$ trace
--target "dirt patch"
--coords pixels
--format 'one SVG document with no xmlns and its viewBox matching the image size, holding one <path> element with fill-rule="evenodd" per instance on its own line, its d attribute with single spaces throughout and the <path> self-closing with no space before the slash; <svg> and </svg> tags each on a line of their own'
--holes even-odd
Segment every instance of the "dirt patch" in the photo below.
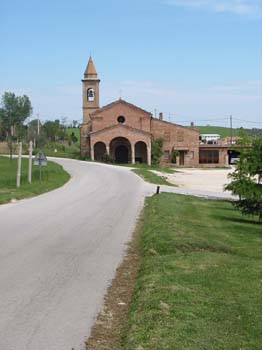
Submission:
<svg viewBox="0 0 262 350">
<path fill-rule="evenodd" d="M 161 173 L 162 172 L 151 170 L 155 173 L 160 176 L 165 176 L 168 182 L 175 184 L 180 187 L 183 188 L 197 190 L 202 190 L 221 193 L 224 193 L 224 185 L 228 184 L 231 180 L 227 176 L 234 170 L 233 168 L 219 169 L 206 169 L 192 168 L 188 169 L 184 168 L 171 174 Z"/>
<path fill-rule="evenodd" d="M 127 316 L 131 299 L 132 297 L 135 283 L 139 266 L 139 247 L 138 240 L 140 224 L 138 224 L 132 240 L 128 245 L 127 252 L 121 264 L 118 268 L 114 279 L 106 294 L 103 309 L 99 314 L 93 327 L 92 327 L 90 336 L 86 342 L 86 350 L 118 350 L 122 349 L 121 342 L 121 336 L 127 324 Z"/>
</svg>

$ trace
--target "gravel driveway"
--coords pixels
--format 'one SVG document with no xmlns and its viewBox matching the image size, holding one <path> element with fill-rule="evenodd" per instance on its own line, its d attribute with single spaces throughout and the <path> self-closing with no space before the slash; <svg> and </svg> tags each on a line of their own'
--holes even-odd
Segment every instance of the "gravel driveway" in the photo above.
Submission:
<svg viewBox="0 0 262 350">
<path fill-rule="evenodd" d="M 177 169 L 176 173 L 170 174 L 163 174 L 168 180 L 170 182 L 179 186 L 179 187 L 189 189 L 201 191 L 207 191 L 220 193 L 224 193 L 224 185 L 229 183 L 228 174 L 234 170 L 232 168 L 228 169 L 208 169 L 186 168 L 184 169 Z"/>
</svg>

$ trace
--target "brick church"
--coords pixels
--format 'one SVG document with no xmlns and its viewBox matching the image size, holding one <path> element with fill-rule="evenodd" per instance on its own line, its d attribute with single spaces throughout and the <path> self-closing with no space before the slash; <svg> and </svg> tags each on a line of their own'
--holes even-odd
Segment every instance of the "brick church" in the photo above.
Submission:
<svg viewBox="0 0 262 350">
<path fill-rule="evenodd" d="M 93 160 L 102 161 L 106 154 L 117 163 L 131 163 L 142 162 L 151 165 L 151 144 L 153 140 L 161 138 L 163 141 L 163 154 L 161 160 L 162 163 L 170 163 L 175 150 L 177 165 L 186 166 L 199 166 L 199 163 L 208 164 L 217 164 L 224 165 L 227 161 L 227 150 L 208 145 L 201 148 L 199 142 L 199 131 L 195 129 L 182 126 L 172 123 L 164 121 L 162 113 L 159 114 L 159 118 L 154 118 L 151 113 L 122 99 L 120 99 L 100 108 L 99 101 L 99 79 L 92 58 L 90 57 L 82 80 L 83 94 L 83 122 L 80 127 L 81 143 L 81 155 L 89 157 Z M 201 159 L 206 159 L 206 161 L 201 162 Z"/>
</svg>

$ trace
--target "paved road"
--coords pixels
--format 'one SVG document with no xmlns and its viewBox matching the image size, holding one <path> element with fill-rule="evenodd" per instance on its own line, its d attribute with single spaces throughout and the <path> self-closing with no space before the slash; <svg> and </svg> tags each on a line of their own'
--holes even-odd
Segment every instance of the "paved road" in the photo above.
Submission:
<svg viewBox="0 0 262 350">
<path fill-rule="evenodd" d="M 144 196 L 155 191 L 156 186 L 144 183 L 139 177 L 130 172 L 128 168 L 116 167 L 64 159 L 56 160 L 72 174 L 72 178 L 64 187 L 37 197 L 10 204 L 0 205 L 0 350 L 77 350 L 84 349 L 84 341 L 88 335 L 96 315 L 102 304 L 104 293 L 111 280 L 124 252 L 125 245 L 134 227 L 136 218 L 143 203 Z M 202 196 L 221 197 L 221 194 L 186 190 L 173 187 L 161 186 L 161 190 Z"/>
<path fill-rule="evenodd" d="M 127 241 L 133 229 L 137 215 L 142 205 L 144 196 L 151 189 L 145 183 L 126 168 L 107 166 L 71 160 L 57 160 L 72 174 L 72 178 L 64 187 L 40 196 L 15 203 L 0 206 L 0 350 L 67 350 L 84 348 L 84 343 L 103 300 L 103 296 L 117 266 L 120 262 Z"/>
</svg>

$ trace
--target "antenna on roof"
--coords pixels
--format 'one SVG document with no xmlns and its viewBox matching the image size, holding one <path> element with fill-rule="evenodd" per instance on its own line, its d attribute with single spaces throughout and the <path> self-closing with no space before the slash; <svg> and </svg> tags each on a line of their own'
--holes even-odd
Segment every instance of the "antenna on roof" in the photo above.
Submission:
<svg viewBox="0 0 262 350">
<path fill-rule="evenodd" d="M 122 89 L 120 89 L 119 92 L 119 100 L 123 99 L 122 98 Z"/>
</svg>

